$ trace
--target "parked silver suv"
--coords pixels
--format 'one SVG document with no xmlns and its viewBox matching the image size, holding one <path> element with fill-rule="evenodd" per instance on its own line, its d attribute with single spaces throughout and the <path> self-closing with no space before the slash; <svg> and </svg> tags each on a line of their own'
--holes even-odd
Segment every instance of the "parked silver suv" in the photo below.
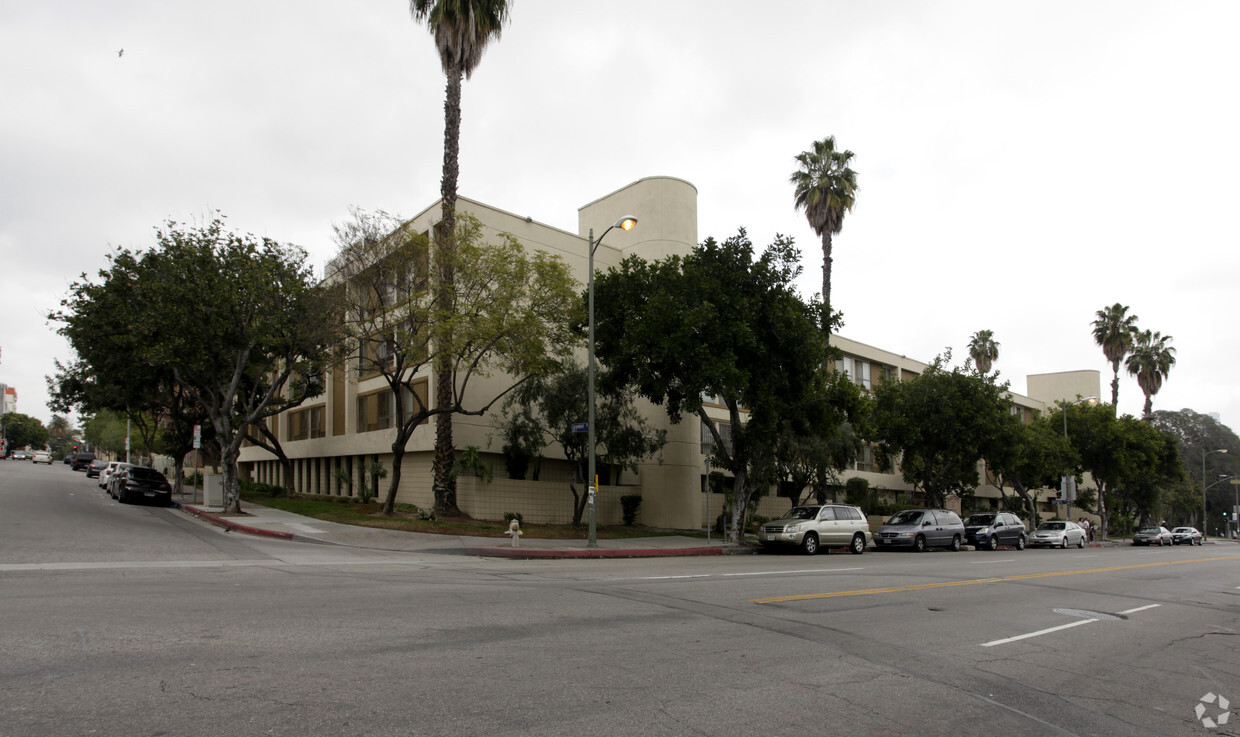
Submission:
<svg viewBox="0 0 1240 737">
<path fill-rule="evenodd" d="M 799 546 L 807 555 L 813 555 L 820 550 L 847 547 L 852 554 L 862 554 L 871 543 L 873 538 L 866 515 L 857 507 L 839 504 L 797 506 L 791 509 L 780 518 L 763 524 L 759 532 L 759 540 L 767 549 L 779 546 Z"/>
</svg>

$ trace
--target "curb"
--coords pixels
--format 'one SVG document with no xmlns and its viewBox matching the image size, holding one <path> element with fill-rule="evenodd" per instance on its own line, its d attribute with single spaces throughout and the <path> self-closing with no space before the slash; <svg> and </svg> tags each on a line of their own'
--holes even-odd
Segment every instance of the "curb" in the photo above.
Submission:
<svg viewBox="0 0 1240 737">
<path fill-rule="evenodd" d="M 503 558 L 521 560 L 548 559 L 617 559 L 735 555 L 757 555 L 760 551 L 756 549 L 713 547 L 705 547 L 670 549 L 602 549 L 566 550 L 529 549 L 506 547 L 468 547 L 461 550 L 461 554 L 474 556 Z"/>
<path fill-rule="evenodd" d="M 173 505 L 189 514 L 224 528 L 229 531 L 235 531 L 252 535 L 287 540 L 293 540 L 295 536 L 291 533 L 267 530 L 237 523 L 222 517 L 207 513 L 195 507 L 186 506 L 174 501 Z"/>
</svg>

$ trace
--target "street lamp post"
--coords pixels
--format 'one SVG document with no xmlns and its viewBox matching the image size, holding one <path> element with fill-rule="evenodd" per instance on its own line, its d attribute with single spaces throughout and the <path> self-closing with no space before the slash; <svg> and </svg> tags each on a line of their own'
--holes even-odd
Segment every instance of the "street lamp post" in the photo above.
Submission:
<svg viewBox="0 0 1240 737">
<path fill-rule="evenodd" d="M 1208 487 L 1206 483 L 1206 459 L 1210 454 L 1217 453 L 1227 454 L 1229 449 L 1218 449 L 1209 451 L 1203 451 L 1202 456 L 1202 473 L 1203 495 L 1203 509 L 1202 530 L 1203 538 L 1208 536 L 1207 525 L 1208 506 L 1207 497 L 1207 493 Z"/>
<path fill-rule="evenodd" d="M 587 548 L 597 548 L 597 528 L 596 495 L 598 488 L 598 480 L 596 472 L 595 387 L 595 324 L 594 301 L 594 255 L 597 248 L 610 230 L 618 227 L 625 231 L 630 230 L 638 223 L 634 216 L 623 216 L 606 230 L 595 241 L 592 227 L 589 231 L 588 267 L 588 414 L 587 422 L 588 462 L 588 537 Z"/>
</svg>

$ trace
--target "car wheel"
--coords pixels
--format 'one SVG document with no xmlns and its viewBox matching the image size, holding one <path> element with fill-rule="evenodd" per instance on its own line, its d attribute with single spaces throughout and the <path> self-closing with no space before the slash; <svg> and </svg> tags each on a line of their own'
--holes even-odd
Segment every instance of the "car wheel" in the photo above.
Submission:
<svg viewBox="0 0 1240 737">
<path fill-rule="evenodd" d="M 962 543 L 960 535 L 954 535 L 949 549 L 954 552 L 959 552 L 962 548 Z"/>
<path fill-rule="evenodd" d="M 925 552 L 927 549 L 927 545 L 924 536 L 920 535 L 915 537 L 914 546 L 914 550 L 917 552 Z"/>
<path fill-rule="evenodd" d="M 1158 540 L 1158 546 L 1161 547 L 1164 545 L 1163 539 L 1160 537 Z"/>
<path fill-rule="evenodd" d="M 863 554 L 866 549 L 866 543 L 864 535 L 857 533 L 853 538 L 850 547 L 850 552 L 854 554 Z"/>
<path fill-rule="evenodd" d="M 988 548 L 992 551 L 996 551 L 999 547 L 999 541 L 997 535 L 992 535 L 989 540 Z"/>
<path fill-rule="evenodd" d="M 1068 538 L 1066 534 L 1061 538 L 1060 546 L 1062 549 L 1066 549 L 1069 547 Z"/>
<path fill-rule="evenodd" d="M 1077 545 L 1078 549 L 1083 549 L 1085 546 L 1085 538 L 1083 535 L 1078 542 Z"/>
<path fill-rule="evenodd" d="M 805 554 L 810 555 L 815 555 L 819 549 L 819 541 L 817 535 L 814 533 L 807 533 L 803 539 L 801 546 Z"/>
<path fill-rule="evenodd" d="M 1024 535 L 1020 535 L 1017 539 L 1015 546 L 1017 550 L 1023 550 L 1026 544 L 1026 540 Z"/>
</svg>

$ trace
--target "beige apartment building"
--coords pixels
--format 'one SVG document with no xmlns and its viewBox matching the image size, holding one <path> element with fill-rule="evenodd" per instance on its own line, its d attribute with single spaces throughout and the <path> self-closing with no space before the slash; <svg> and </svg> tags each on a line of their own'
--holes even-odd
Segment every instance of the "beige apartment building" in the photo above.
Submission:
<svg viewBox="0 0 1240 737">
<path fill-rule="evenodd" d="M 640 224 L 631 231 L 611 230 L 595 253 L 596 269 L 604 271 L 632 255 L 651 260 L 690 253 L 698 241 L 696 187 L 675 177 L 647 177 L 578 208 L 578 232 L 572 233 L 460 196 L 457 207 L 479 219 L 488 235 L 511 233 L 526 247 L 562 257 L 582 285 L 587 282 L 589 235 L 599 236 L 623 215 L 636 216 Z M 359 469 L 376 462 L 390 469 L 393 399 L 382 377 L 360 375 L 350 366 L 338 366 L 329 374 L 322 395 L 274 418 L 273 427 L 293 465 L 294 485 L 300 493 L 356 496 Z M 625 474 L 600 490 L 597 503 L 599 524 L 618 524 L 621 520 L 620 496 L 641 494 L 640 522 L 653 528 L 700 529 L 722 509 L 722 495 L 705 494 L 706 464 L 701 423 L 691 416 L 672 426 L 663 409 L 642 401 L 640 405 L 651 423 L 669 434 L 660 459 L 643 464 L 637 474 Z M 490 483 L 468 475 L 458 478 L 458 503 L 462 511 L 478 519 L 501 520 L 506 512 L 518 512 L 530 523 L 570 523 L 574 501 L 568 485 L 571 469 L 550 445 L 535 480 L 506 479 L 496 414 L 485 417 L 456 416 L 453 434 L 458 451 L 475 445 L 497 471 Z M 866 389 L 916 376 L 927 368 L 927 364 L 838 335 L 832 341 L 845 355 L 836 367 Z M 1099 395 L 1100 377 L 1098 370 L 1028 376 L 1029 396 L 1013 395 L 1015 409 L 1027 421 L 1060 400 Z M 398 501 L 422 507 L 432 507 L 433 422 L 416 429 L 404 458 Z M 249 445 L 241 453 L 241 477 L 268 483 L 284 483 L 282 466 L 270 452 Z M 858 475 L 893 498 L 912 499 L 910 487 L 896 474 L 880 472 L 868 451 L 845 476 Z M 415 216 L 410 223 L 416 231 L 430 231 L 441 211 L 437 201 Z M 982 471 L 984 483 L 976 492 L 978 506 L 999 504 L 1001 492 Z M 784 513 L 790 501 L 772 495 L 763 499 L 757 513 L 769 517 Z M 503 388 L 501 379 L 476 387 L 479 396 L 491 397 Z M 1054 514 L 1055 508 L 1041 500 L 1043 513 Z M 432 385 L 429 369 L 419 392 Z M 386 478 L 378 484 L 379 494 L 387 492 Z"/>
</svg>

